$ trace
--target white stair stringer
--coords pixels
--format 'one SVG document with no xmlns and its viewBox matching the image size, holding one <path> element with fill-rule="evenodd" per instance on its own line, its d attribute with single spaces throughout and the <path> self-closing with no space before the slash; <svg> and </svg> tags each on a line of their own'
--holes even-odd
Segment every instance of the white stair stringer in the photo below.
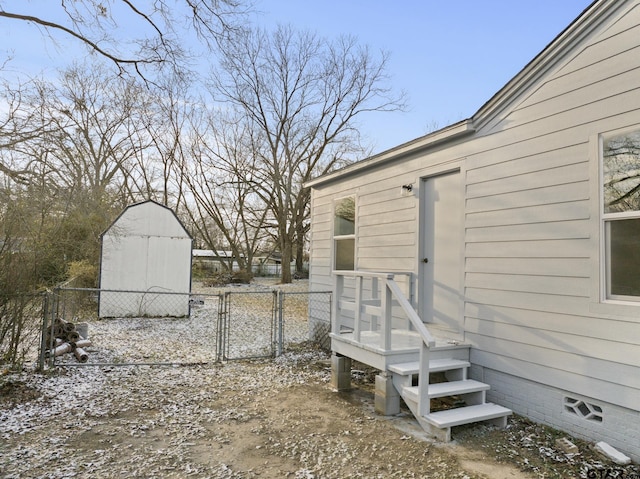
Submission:
<svg viewBox="0 0 640 479">
<path fill-rule="evenodd" d="M 428 391 L 428 397 L 423 400 L 453 396 L 462 398 L 466 406 L 429 413 L 425 416 L 421 416 L 418 412 L 419 387 L 412 385 L 414 376 L 418 375 L 418 362 L 390 365 L 389 370 L 392 374 L 394 386 L 422 427 L 427 433 L 441 441 L 447 442 L 451 440 L 451 428 L 460 425 L 472 423 L 490 421 L 498 427 L 506 427 L 507 417 L 513 413 L 510 409 L 491 403 L 486 402 L 486 391 L 490 389 L 489 385 L 478 381 L 467 379 L 467 368 L 471 365 L 466 361 L 451 359 L 435 359 L 430 362 L 429 372 L 444 372 L 447 378 L 453 378 L 447 382 L 429 384 Z"/>
</svg>

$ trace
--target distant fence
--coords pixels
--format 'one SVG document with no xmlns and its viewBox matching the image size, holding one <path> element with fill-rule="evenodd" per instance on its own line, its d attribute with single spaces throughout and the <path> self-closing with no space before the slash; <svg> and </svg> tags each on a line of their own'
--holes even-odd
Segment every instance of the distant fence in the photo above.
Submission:
<svg viewBox="0 0 640 479">
<path fill-rule="evenodd" d="M 199 257 L 194 259 L 193 264 L 206 271 L 215 273 L 219 273 L 228 271 L 228 266 L 221 261 Z M 282 264 L 266 263 L 259 263 L 257 264 L 252 264 L 251 269 L 252 273 L 257 276 L 280 276 L 282 272 Z M 234 261 L 231 269 L 235 272 L 243 270 L 238 263 Z M 290 270 L 292 275 L 296 274 L 296 267 L 295 263 L 290 263 Z M 303 269 L 305 274 L 308 273 L 308 265 L 306 262 Z"/>
<path fill-rule="evenodd" d="M 204 293 L 178 293 L 162 291 L 122 291 L 63 287 L 51 291 L 43 317 L 40 365 L 125 365 L 198 364 L 239 359 L 274 357 L 286 351 L 291 344 L 306 341 L 312 338 L 321 344 L 325 339 L 317 336 L 309 325 L 309 312 L 313 311 L 314 317 L 326 318 L 326 323 L 331 324 L 331 292 L 289 292 L 278 290 L 249 291 L 239 290 Z"/>
</svg>

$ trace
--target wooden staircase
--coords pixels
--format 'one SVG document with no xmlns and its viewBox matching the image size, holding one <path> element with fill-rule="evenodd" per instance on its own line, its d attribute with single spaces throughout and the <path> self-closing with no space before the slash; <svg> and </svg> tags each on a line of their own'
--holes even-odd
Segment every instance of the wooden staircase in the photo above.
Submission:
<svg viewBox="0 0 640 479">
<path fill-rule="evenodd" d="M 512 414 L 511 410 L 495 404 L 486 402 L 486 391 L 490 389 L 490 385 L 467 378 L 467 371 L 470 366 L 469 361 L 450 358 L 441 359 L 432 359 L 429 363 L 429 373 L 442 373 L 447 380 L 443 382 L 429 383 L 427 391 L 428 397 L 423 399 L 429 401 L 430 406 L 427 414 L 420 414 L 419 410 L 420 388 L 414 383 L 419 382 L 419 361 L 394 364 L 388 368 L 392 376 L 393 385 L 425 431 L 442 441 L 447 442 L 451 440 L 451 427 L 478 422 L 491 422 L 499 427 L 506 427 L 507 417 Z M 459 406 L 435 411 L 431 411 L 432 399 L 452 398 L 449 402 Z"/>
<path fill-rule="evenodd" d="M 344 272 L 334 271 L 336 282 L 334 289 L 333 308 L 335 315 L 331 325 L 332 371 L 332 384 L 336 390 L 350 389 L 350 366 L 353 359 L 378 369 L 382 373 L 376 377 L 375 407 L 377 411 L 387 415 L 400 413 L 400 398 L 402 398 L 425 431 L 443 441 L 451 441 L 451 428 L 465 424 L 489 421 L 500 427 L 505 427 L 512 410 L 486 401 L 486 392 L 491 387 L 487 384 L 468 378 L 470 346 L 454 341 L 436 340 L 414 308 L 413 293 L 414 285 L 412 273 L 381 273 L 356 271 Z M 394 279 L 398 276 L 403 280 L 404 290 Z"/>
</svg>

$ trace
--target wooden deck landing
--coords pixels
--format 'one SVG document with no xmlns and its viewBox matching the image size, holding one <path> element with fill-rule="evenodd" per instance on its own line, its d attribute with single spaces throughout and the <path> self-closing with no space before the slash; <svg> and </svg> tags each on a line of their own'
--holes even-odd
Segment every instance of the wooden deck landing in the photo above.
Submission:
<svg viewBox="0 0 640 479">
<path fill-rule="evenodd" d="M 419 352 L 421 344 L 420 336 L 416 332 L 405 330 L 391 330 L 391 347 L 388 351 L 380 347 L 381 342 L 380 333 L 371 331 L 361 332 L 359 342 L 355 340 L 352 332 L 346 332 L 338 334 L 331 334 L 332 346 L 332 351 L 339 354 L 384 371 L 394 364 L 414 361 Z M 449 358 L 468 360 L 468 345 L 450 342 L 446 340 L 437 340 L 435 347 L 430 349 L 430 359 Z"/>
</svg>

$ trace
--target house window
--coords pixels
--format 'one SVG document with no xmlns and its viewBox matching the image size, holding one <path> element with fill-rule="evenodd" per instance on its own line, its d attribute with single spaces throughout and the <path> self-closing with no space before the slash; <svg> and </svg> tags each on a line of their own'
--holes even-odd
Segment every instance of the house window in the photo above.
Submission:
<svg viewBox="0 0 640 479">
<path fill-rule="evenodd" d="M 640 130 L 628 133 L 604 138 L 602 145 L 603 198 L 602 205 L 602 216 L 604 224 L 605 250 L 606 299 L 614 299 L 640 301 Z"/>
<path fill-rule="evenodd" d="M 333 227 L 334 247 L 334 268 L 337 270 L 355 270 L 355 197 L 345 197 L 335 201 L 334 206 L 334 223 Z"/>
</svg>

